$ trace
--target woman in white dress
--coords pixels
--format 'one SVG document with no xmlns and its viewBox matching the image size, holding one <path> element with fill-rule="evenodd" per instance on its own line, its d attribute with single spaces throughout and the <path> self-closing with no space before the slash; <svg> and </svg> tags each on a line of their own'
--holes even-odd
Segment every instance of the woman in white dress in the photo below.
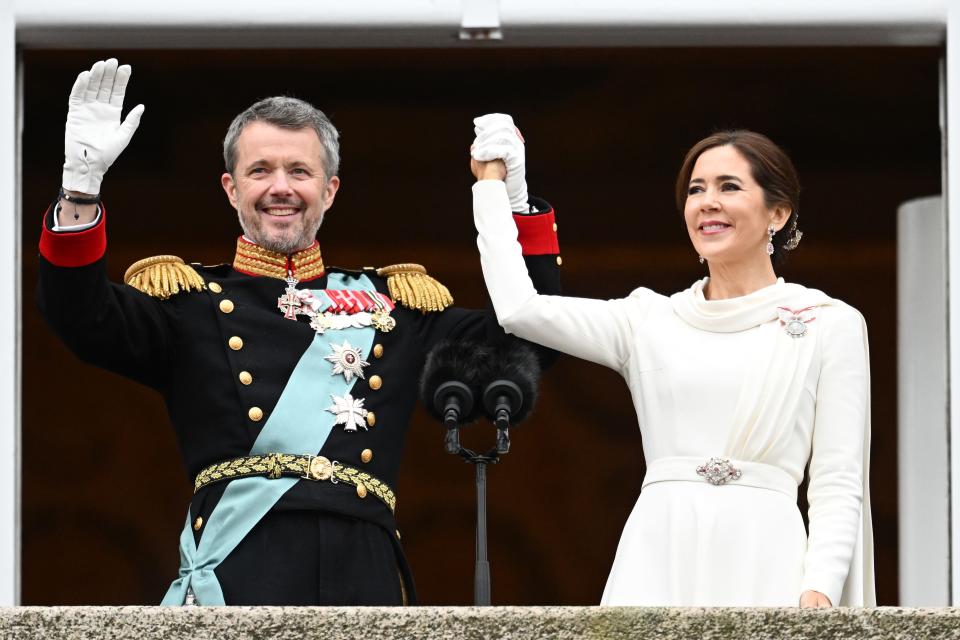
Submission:
<svg viewBox="0 0 960 640">
<path fill-rule="evenodd" d="M 605 605 L 722 606 L 875 606 L 868 484 L 869 428 L 869 366 L 865 323 L 858 310 L 821 292 L 778 279 L 773 265 L 801 239 L 797 225 L 799 184 L 791 160 L 765 136 L 744 130 L 708 136 L 689 151 L 678 176 L 677 201 L 693 246 L 710 275 L 671 297 L 640 287 L 623 299 L 600 300 L 538 295 L 526 273 L 505 183 L 507 168 L 523 163 L 523 141 L 508 115 L 479 118 L 470 166 L 478 180 L 473 189 L 475 220 L 484 276 L 500 324 L 511 334 L 620 371 L 629 386 L 642 433 L 647 471 L 638 501 L 626 522 L 602 599 Z M 809 462 L 809 537 L 797 506 L 797 490 Z"/>
</svg>

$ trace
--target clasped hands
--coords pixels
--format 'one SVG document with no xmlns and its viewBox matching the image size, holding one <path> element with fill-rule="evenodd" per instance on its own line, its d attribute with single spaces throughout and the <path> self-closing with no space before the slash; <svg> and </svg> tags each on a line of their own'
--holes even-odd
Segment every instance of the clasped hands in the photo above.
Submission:
<svg viewBox="0 0 960 640">
<path fill-rule="evenodd" d="M 504 180 L 511 207 L 513 212 L 529 213 L 527 186 L 525 179 L 525 158 L 524 141 L 511 116 L 504 114 L 492 113 L 474 119 L 476 137 L 471 147 L 471 171 L 478 180 Z"/>
</svg>

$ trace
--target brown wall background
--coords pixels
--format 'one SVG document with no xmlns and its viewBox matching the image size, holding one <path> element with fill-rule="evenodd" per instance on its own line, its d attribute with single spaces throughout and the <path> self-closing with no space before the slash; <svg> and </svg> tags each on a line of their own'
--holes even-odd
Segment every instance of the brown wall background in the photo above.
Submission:
<svg viewBox="0 0 960 640">
<path fill-rule="evenodd" d="M 467 153 L 474 116 L 494 110 L 512 113 L 525 134 L 530 192 L 548 198 L 558 210 L 565 291 L 571 295 L 616 298 L 643 284 L 668 294 L 703 275 L 672 204 L 672 179 L 689 145 L 718 127 L 742 126 L 765 132 L 791 152 L 804 184 L 800 222 L 806 238 L 781 275 L 844 299 L 864 312 L 870 329 L 873 384 L 873 497 L 879 603 L 897 603 L 895 210 L 900 201 L 941 191 L 936 69 L 939 49 L 506 49 L 473 50 L 123 51 L 25 51 L 23 285 L 23 604 L 154 604 L 177 573 L 177 538 L 192 485 L 182 469 L 162 403 L 150 390 L 77 362 L 44 325 L 32 303 L 41 212 L 58 189 L 67 95 L 77 72 L 110 54 L 135 67 L 126 105 L 147 104 L 140 131 L 104 180 L 103 195 L 110 209 L 109 260 L 115 279 L 137 258 L 166 252 L 204 263 L 228 262 L 239 227 L 219 188 L 221 139 L 232 116 L 258 98 L 285 92 L 309 100 L 327 112 L 342 131 L 342 188 L 319 236 L 327 263 L 350 267 L 416 260 L 445 282 L 463 306 L 482 306 L 485 300 L 472 229 Z M 596 604 L 599 600 L 622 525 L 637 497 L 644 471 L 640 437 L 627 389 L 618 374 L 565 356 L 543 379 L 538 410 L 528 424 L 515 430 L 513 452 L 489 473 L 491 559 L 494 604 Z M 418 411 L 411 427 L 400 484 L 398 517 L 423 604 L 472 603 L 474 496 L 472 469 L 442 451 L 441 430 Z M 492 435 L 478 428 L 464 438 L 477 446 Z"/>
</svg>

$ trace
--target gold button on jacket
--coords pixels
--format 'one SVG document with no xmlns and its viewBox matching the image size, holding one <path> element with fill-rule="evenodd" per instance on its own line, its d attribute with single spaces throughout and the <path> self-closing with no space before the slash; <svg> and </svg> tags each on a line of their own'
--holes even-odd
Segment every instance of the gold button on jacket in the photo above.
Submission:
<svg viewBox="0 0 960 640">
<path fill-rule="evenodd" d="M 373 350 L 373 354 L 375 358 L 382 358 L 384 351 L 383 345 L 378 343 L 374 345 Z"/>
<path fill-rule="evenodd" d="M 260 408 L 255 406 L 250 408 L 248 412 L 248 416 L 252 421 L 256 422 L 260 421 L 263 417 L 263 412 Z"/>
<path fill-rule="evenodd" d="M 197 517 L 194 522 L 193 524 L 193 528 L 195 531 L 199 531 L 202 527 L 204 522 L 202 517 Z"/>
<path fill-rule="evenodd" d="M 369 380 L 369 387 L 373 390 L 379 390 L 381 387 L 383 382 L 381 377 L 377 375 L 373 375 Z"/>
<path fill-rule="evenodd" d="M 234 309 L 234 303 L 228 299 L 223 299 L 219 304 L 219 309 L 224 313 L 231 313 Z"/>
<path fill-rule="evenodd" d="M 373 457 L 373 453 L 371 449 L 364 449 L 361 453 L 361 459 L 363 463 L 369 463 Z"/>
<path fill-rule="evenodd" d="M 243 385 L 249 385 L 252 383 L 253 379 L 252 375 L 246 371 L 241 371 L 238 376 L 240 381 Z"/>
<path fill-rule="evenodd" d="M 216 293 L 221 293 L 222 291 L 222 286 L 215 282 L 210 282 L 208 285 L 208 289 L 213 292 Z"/>
<path fill-rule="evenodd" d="M 230 348 L 234 350 L 239 350 L 243 348 L 243 341 L 239 336 L 234 336 L 229 339 L 228 343 Z"/>
</svg>

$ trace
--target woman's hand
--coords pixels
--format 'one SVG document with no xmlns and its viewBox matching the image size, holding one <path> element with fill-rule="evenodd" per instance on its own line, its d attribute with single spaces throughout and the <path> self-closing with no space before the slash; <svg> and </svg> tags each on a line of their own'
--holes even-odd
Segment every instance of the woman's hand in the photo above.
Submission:
<svg viewBox="0 0 960 640">
<path fill-rule="evenodd" d="M 504 181 L 512 212 L 525 213 L 530 212 L 525 174 L 525 143 L 511 116 L 504 114 L 492 113 L 474 119 L 474 129 L 476 137 L 471 148 L 471 157 L 480 164 L 473 172 L 480 179 L 495 179 Z M 484 167 L 482 163 L 491 163 L 497 159 L 501 160 L 501 168 Z"/>
<path fill-rule="evenodd" d="M 808 590 L 803 592 L 800 599 L 800 608 L 831 608 L 832 604 L 828 597 L 818 591 Z"/>
<path fill-rule="evenodd" d="M 485 162 L 477 160 L 471 157 L 470 165 L 472 173 L 477 180 L 504 180 L 507 173 L 505 164 L 503 160 L 497 159 Z"/>
</svg>

